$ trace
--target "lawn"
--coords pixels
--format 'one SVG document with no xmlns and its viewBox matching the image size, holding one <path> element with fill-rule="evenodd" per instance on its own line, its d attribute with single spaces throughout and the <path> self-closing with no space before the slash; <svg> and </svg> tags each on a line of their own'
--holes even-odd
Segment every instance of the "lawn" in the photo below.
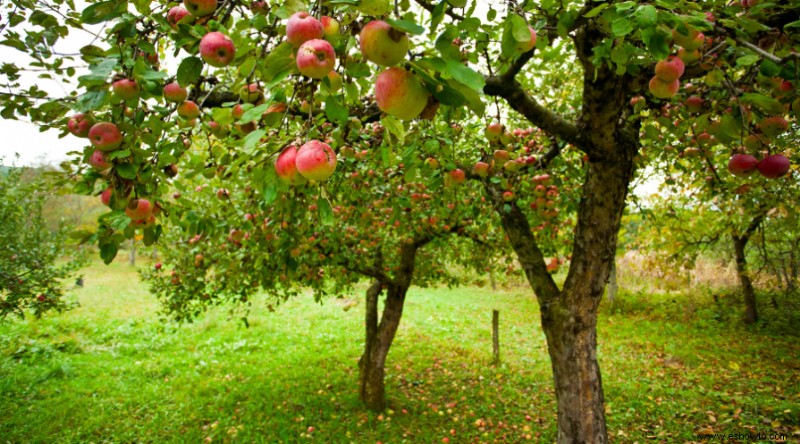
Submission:
<svg viewBox="0 0 800 444">
<path fill-rule="evenodd" d="M 398 335 L 387 361 L 387 394 L 391 409 L 380 415 L 363 412 L 357 397 L 357 361 L 362 347 L 363 304 L 361 292 L 341 296 L 359 301 L 355 307 L 335 298 L 318 305 L 310 296 L 293 300 L 270 312 L 263 301 L 255 301 L 247 329 L 238 318 L 229 319 L 228 307 L 216 308 L 193 324 L 178 325 L 161 321 L 157 304 L 132 268 L 121 262 L 108 266 L 94 265 L 85 271 L 86 285 L 72 293 L 82 306 L 66 314 L 0 324 L 0 442 L 25 443 L 91 442 L 279 442 L 386 443 L 492 442 L 555 441 L 555 404 L 549 363 L 535 301 L 526 287 L 497 290 L 476 287 L 411 289 Z M 788 443 L 800 440 L 800 346 L 797 336 L 781 336 L 772 329 L 740 326 L 736 304 L 715 303 L 709 295 L 622 294 L 614 306 L 601 309 L 598 355 L 603 373 L 609 433 L 613 442 L 693 442 L 698 433 L 743 433 L 784 434 Z M 500 309 L 501 365 L 491 366 L 491 309 Z"/>
</svg>

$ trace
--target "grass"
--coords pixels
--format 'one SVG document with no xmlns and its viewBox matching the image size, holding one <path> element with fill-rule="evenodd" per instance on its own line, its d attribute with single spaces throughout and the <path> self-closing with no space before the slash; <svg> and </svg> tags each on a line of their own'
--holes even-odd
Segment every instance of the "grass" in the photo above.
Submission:
<svg viewBox="0 0 800 444">
<path fill-rule="evenodd" d="M 364 412 L 357 398 L 357 363 L 363 340 L 363 294 L 343 295 L 361 302 L 349 310 L 337 299 L 316 305 L 310 296 L 290 301 L 271 314 L 257 301 L 247 328 L 219 307 L 193 324 L 180 326 L 159 321 L 158 305 L 131 268 L 121 262 L 107 267 L 97 264 L 85 271 L 86 286 L 73 292 L 82 306 L 64 315 L 0 325 L 0 441 L 16 443 L 113 442 L 399 443 L 480 442 L 555 441 L 556 413 L 549 362 L 535 302 L 527 288 L 495 291 L 481 287 L 411 289 L 398 335 L 387 362 L 387 392 L 391 409 L 381 415 Z M 601 308 L 598 356 L 602 366 L 609 432 L 613 442 L 692 442 L 696 433 L 782 433 L 790 442 L 800 439 L 800 347 L 796 337 L 777 335 L 770 330 L 742 327 L 733 317 L 719 314 L 739 307 L 715 304 L 709 296 L 622 294 L 614 305 Z M 491 366 L 491 309 L 500 309 L 502 365 Z"/>
</svg>

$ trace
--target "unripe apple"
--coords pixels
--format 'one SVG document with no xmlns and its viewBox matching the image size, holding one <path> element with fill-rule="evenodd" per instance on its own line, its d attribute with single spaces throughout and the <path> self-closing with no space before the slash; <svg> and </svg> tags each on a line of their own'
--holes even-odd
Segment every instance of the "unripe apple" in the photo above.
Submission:
<svg viewBox="0 0 800 444">
<path fill-rule="evenodd" d="M 153 207 L 149 200 L 145 199 L 132 199 L 128 204 L 125 210 L 126 215 L 131 219 L 135 221 L 144 220 L 148 218 L 153 212 Z"/>
<path fill-rule="evenodd" d="M 535 47 L 536 39 L 537 41 L 537 36 L 536 32 L 533 27 L 529 26 L 529 30 L 531 35 L 530 40 L 523 42 L 518 42 L 516 48 L 519 53 L 523 53 L 527 52 L 531 50 Z"/>
<path fill-rule="evenodd" d="M 505 131 L 504 126 L 499 122 L 495 121 L 489 124 L 488 124 L 484 131 L 485 138 L 491 142 L 496 142 L 500 140 Z"/>
<path fill-rule="evenodd" d="M 103 204 L 107 206 L 110 206 L 110 201 L 113 194 L 113 188 L 109 187 L 108 186 L 100 195 L 100 199 Z"/>
<path fill-rule="evenodd" d="M 396 65 L 405 59 L 409 46 L 409 40 L 407 34 L 397 30 L 387 23 L 380 20 L 374 20 L 365 25 L 360 34 L 360 46 L 362 55 L 368 60 L 379 65 L 388 67 Z"/>
<path fill-rule="evenodd" d="M 333 174 L 336 168 L 337 159 L 335 153 L 328 144 L 317 140 L 311 140 L 300 147 L 296 154 L 295 163 L 298 172 L 304 177 L 309 180 L 324 181 L 328 180 Z"/>
<path fill-rule="evenodd" d="M 177 114 L 181 117 L 187 120 L 195 119 L 200 116 L 201 112 L 199 106 L 193 101 L 187 100 L 178 105 L 177 110 Z"/>
<path fill-rule="evenodd" d="M 166 101 L 175 103 L 179 103 L 185 101 L 188 97 L 188 90 L 180 85 L 178 82 L 172 82 L 164 86 L 163 91 L 163 95 Z"/>
<path fill-rule="evenodd" d="M 306 183 L 307 179 L 298 173 L 296 164 L 297 146 L 291 145 L 284 149 L 275 161 L 275 170 L 280 180 L 291 185 L 298 185 Z"/>
<path fill-rule="evenodd" d="M 336 70 L 331 70 L 326 76 L 328 80 L 329 86 L 326 86 L 326 89 L 331 93 L 335 93 L 339 91 L 343 86 L 343 81 L 342 76 L 335 71 Z"/>
<path fill-rule="evenodd" d="M 695 95 L 693 95 L 686 99 L 684 103 L 687 109 L 691 112 L 696 113 L 701 111 L 705 102 L 703 98 Z"/>
<path fill-rule="evenodd" d="M 788 122 L 781 116 L 770 116 L 772 117 L 767 117 L 761 120 L 759 123 L 761 130 L 766 136 L 771 137 L 776 137 L 782 134 L 788 130 Z"/>
<path fill-rule="evenodd" d="M 324 33 L 324 38 L 328 40 L 334 40 L 338 39 L 339 35 L 340 27 L 340 23 L 335 19 L 331 17 L 327 16 L 322 16 L 320 19 L 321 24 L 323 25 Z"/>
<path fill-rule="evenodd" d="M 676 94 L 680 87 L 680 81 L 676 79 L 672 82 L 665 82 L 654 76 L 651 80 L 649 84 L 649 89 L 652 95 L 657 98 L 663 99 L 667 99 L 672 97 Z"/>
<path fill-rule="evenodd" d="M 198 17 L 202 17 L 213 14 L 216 10 L 217 6 L 217 0 L 184 0 L 185 7 L 193 16 Z"/>
<path fill-rule="evenodd" d="M 493 158 L 496 166 L 501 166 L 510 160 L 510 153 L 506 150 L 495 150 L 493 154 Z"/>
<path fill-rule="evenodd" d="M 473 169 L 473 173 L 479 176 L 480 177 L 484 178 L 488 177 L 490 168 L 490 166 L 487 162 L 479 161 L 474 165 Z"/>
<path fill-rule="evenodd" d="M 263 92 L 257 83 L 252 83 L 242 87 L 239 93 L 240 99 L 245 103 L 256 103 L 262 100 L 264 96 Z"/>
<path fill-rule="evenodd" d="M 402 120 L 411 120 L 420 115 L 427 105 L 428 101 L 428 91 L 414 74 L 402 68 L 394 67 L 385 70 L 378 75 L 375 87 L 375 96 L 378 107 L 383 111 Z"/>
<path fill-rule="evenodd" d="M 232 40 L 226 35 L 220 32 L 215 31 L 207 33 L 201 40 L 199 47 L 200 55 L 205 62 L 214 67 L 225 67 L 232 61 L 235 55 L 235 47 Z"/>
<path fill-rule="evenodd" d="M 287 39 L 294 47 L 299 47 L 307 41 L 315 39 L 322 39 L 325 34 L 323 24 L 318 20 L 306 12 L 298 12 L 289 17 L 286 27 L 286 33 Z"/>
<path fill-rule="evenodd" d="M 691 50 L 687 50 L 684 48 L 680 48 L 677 53 L 678 58 L 679 58 L 686 64 L 692 64 L 696 62 L 700 59 L 702 55 L 699 49 Z"/>
<path fill-rule="evenodd" d="M 758 172 L 767 178 L 778 178 L 786 174 L 790 169 L 790 162 L 786 157 L 780 154 L 776 154 L 763 158 L 757 165 Z"/>
<path fill-rule="evenodd" d="M 88 136 L 93 146 L 99 150 L 104 151 L 110 151 L 115 149 L 120 146 L 123 140 L 123 137 L 117 126 L 113 123 L 109 122 L 100 122 L 93 125 L 89 131 Z"/>
<path fill-rule="evenodd" d="M 108 169 L 112 167 L 112 164 L 108 160 L 104 152 L 99 150 L 95 150 L 88 159 L 88 163 L 94 168 L 99 171 L 103 171 Z"/>
<path fill-rule="evenodd" d="M 77 113 L 72 116 L 68 121 L 67 125 L 70 132 L 74 135 L 78 137 L 88 137 L 89 131 L 95 123 L 94 119 L 90 114 Z"/>
<path fill-rule="evenodd" d="M 139 95 L 139 87 L 136 81 L 132 79 L 125 78 L 117 80 L 112 83 L 112 90 L 115 96 L 121 100 L 125 101 L 137 99 Z"/>
<path fill-rule="evenodd" d="M 677 29 L 673 29 L 672 34 L 673 38 L 673 42 L 677 45 L 682 47 L 689 51 L 692 51 L 700 48 L 705 43 L 705 36 L 697 30 L 692 28 L 687 28 L 688 34 L 683 34 Z"/>
<path fill-rule="evenodd" d="M 684 72 L 685 66 L 682 60 L 676 56 L 670 55 L 667 59 L 658 62 L 655 67 L 655 74 L 658 79 L 666 83 L 670 83 L 680 78 Z"/>
<path fill-rule="evenodd" d="M 728 169 L 734 176 L 745 177 L 753 173 L 756 169 L 758 161 L 755 157 L 745 154 L 735 154 L 730 158 L 728 165 Z"/>
<path fill-rule="evenodd" d="M 179 6 L 175 6 L 168 11 L 167 18 L 168 23 L 174 28 L 180 23 L 185 23 L 190 21 L 191 17 L 190 12 L 186 9 Z M 188 20 L 186 17 L 189 16 Z"/>
<path fill-rule="evenodd" d="M 440 164 L 439 164 L 438 160 L 432 157 L 429 157 L 425 159 L 424 164 L 428 167 L 432 169 L 438 169 Z"/>
<path fill-rule="evenodd" d="M 297 51 L 296 60 L 297 67 L 302 75 L 316 79 L 321 79 L 329 74 L 334 66 L 336 57 L 332 46 L 328 41 L 320 39 L 314 39 L 304 42 Z"/>
</svg>

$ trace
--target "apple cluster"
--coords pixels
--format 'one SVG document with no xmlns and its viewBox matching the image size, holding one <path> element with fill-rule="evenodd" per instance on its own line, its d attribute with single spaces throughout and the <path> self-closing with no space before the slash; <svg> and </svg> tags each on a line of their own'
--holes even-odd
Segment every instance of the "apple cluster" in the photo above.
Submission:
<svg viewBox="0 0 800 444">
<path fill-rule="evenodd" d="M 317 140 L 312 140 L 302 145 L 299 149 L 294 145 L 290 145 L 283 150 L 275 161 L 275 170 L 280 180 L 290 185 L 301 185 L 310 180 L 318 182 L 327 181 L 335 172 L 337 161 L 336 154 L 328 144 Z"/>
<path fill-rule="evenodd" d="M 665 60 L 657 62 L 654 76 L 649 83 L 649 90 L 654 97 L 661 99 L 669 99 L 676 95 L 680 87 L 680 78 L 684 73 L 686 65 L 694 63 L 701 59 L 701 49 L 705 43 L 705 37 L 703 33 L 688 25 L 682 25 L 672 31 L 672 43 L 680 47 L 675 55 L 671 55 Z M 709 15 L 708 20 L 714 20 Z"/>
</svg>

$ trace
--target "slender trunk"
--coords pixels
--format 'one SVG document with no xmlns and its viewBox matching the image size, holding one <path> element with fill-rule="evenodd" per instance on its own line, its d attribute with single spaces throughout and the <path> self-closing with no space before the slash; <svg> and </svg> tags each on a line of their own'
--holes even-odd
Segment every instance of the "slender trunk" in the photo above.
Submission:
<svg viewBox="0 0 800 444">
<path fill-rule="evenodd" d="M 747 269 L 747 265 L 745 253 L 746 246 L 749 240 L 749 236 L 733 236 L 736 267 L 742 290 L 745 309 L 743 319 L 744 323 L 751 324 L 757 322 L 758 318 L 755 292 Z"/>
<path fill-rule="evenodd" d="M 388 285 L 386 301 L 380 323 L 377 322 L 377 298 L 381 291 L 380 282 L 371 286 L 367 294 L 367 339 L 364 352 L 359 362 L 360 378 L 360 398 L 368 409 L 374 411 L 381 411 L 385 409 L 386 403 L 384 379 L 385 375 L 385 361 L 399 325 L 408 286 L 392 284 Z"/>
<path fill-rule="evenodd" d="M 610 304 L 613 304 L 616 297 L 618 290 L 617 271 L 616 262 L 613 258 L 611 265 L 610 275 L 606 293 L 607 295 L 607 299 Z"/>
<path fill-rule="evenodd" d="M 131 248 L 129 258 L 129 265 L 131 266 L 135 266 L 136 256 L 136 244 L 134 239 L 131 239 Z"/>
<path fill-rule="evenodd" d="M 498 365 L 500 362 L 500 354 L 499 331 L 499 310 L 493 310 L 492 315 L 492 333 L 493 355 L 493 364 Z"/>
</svg>

